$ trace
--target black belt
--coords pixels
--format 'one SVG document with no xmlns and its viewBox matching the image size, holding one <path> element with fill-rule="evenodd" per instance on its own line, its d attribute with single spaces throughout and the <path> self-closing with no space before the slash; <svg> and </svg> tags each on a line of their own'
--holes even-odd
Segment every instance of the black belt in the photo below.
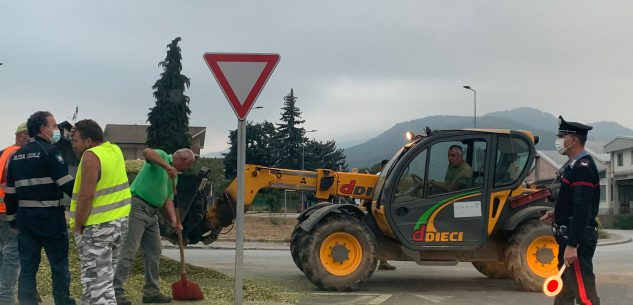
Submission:
<svg viewBox="0 0 633 305">
<path fill-rule="evenodd" d="M 559 225 L 554 223 L 552 226 L 552 231 L 554 236 L 558 238 L 562 238 L 567 239 L 568 237 L 568 233 L 569 227 L 566 225 Z M 586 228 L 589 230 L 597 231 L 597 227 L 593 226 L 587 226 Z"/>
<path fill-rule="evenodd" d="M 153 211 L 155 215 L 158 211 L 158 208 L 152 205 L 144 199 L 141 197 L 137 195 L 132 196 L 140 201 L 144 203 L 153 210 Z"/>
</svg>

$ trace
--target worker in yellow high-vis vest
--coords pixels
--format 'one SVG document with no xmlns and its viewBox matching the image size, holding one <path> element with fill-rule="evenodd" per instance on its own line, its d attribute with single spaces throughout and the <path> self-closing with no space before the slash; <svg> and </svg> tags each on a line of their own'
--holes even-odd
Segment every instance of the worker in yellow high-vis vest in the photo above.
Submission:
<svg viewBox="0 0 633 305">
<path fill-rule="evenodd" d="M 127 177 L 123 155 L 119 147 L 109 142 L 104 142 L 103 132 L 100 126 L 93 120 L 83 120 L 76 123 L 72 135 L 72 146 L 75 153 L 81 159 L 75 181 L 70 209 L 71 216 L 70 226 L 74 233 L 74 237 L 81 262 L 82 304 L 87 305 L 116 304 L 113 282 L 114 274 L 120 250 L 127 233 L 128 217 L 131 207 L 131 194 Z"/>
</svg>

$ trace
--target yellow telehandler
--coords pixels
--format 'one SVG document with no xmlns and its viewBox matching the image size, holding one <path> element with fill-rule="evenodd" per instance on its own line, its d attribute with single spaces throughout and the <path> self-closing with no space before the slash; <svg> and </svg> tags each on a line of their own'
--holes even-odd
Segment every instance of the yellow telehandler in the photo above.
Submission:
<svg viewBox="0 0 633 305">
<path fill-rule="evenodd" d="M 245 166 L 245 204 L 247 208 L 260 189 L 285 189 L 309 191 L 322 201 L 301 213 L 292 235 L 290 248 L 294 262 L 313 284 L 324 290 L 347 291 L 355 290 L 372 275 L 379 259 L 393 261 L 412 261 L 421 265 L 455 265 L 459 262 L 471 262 L 478 271 L 491 278 L 512 278 L 525 290 L 538 291 L 546 278 L 557 273 L 558 247 L 549 227 L 537 221 L 541 214 L 552 208 L 556 189 L 551 187 L 528 186 L 525 180 L 534 165 L 537 138 L 527 131 L 484 129 L 427 131 L 424 135 L 409 134 L 410 141 L 395 153 L 379 175 L 343 172 L 324 169 L 301 171 L 250 165 Z M 207 235 L 206 244 L 216 239 L 218 230 L 233 223 L 237 186 L 235 179 L 227 188 L 225 194 L 210 208 L 207 219 L 216 234 Z M 328 202 L 335 197 L 354 198 L 360 204 Z M 458 185 L 450 185 L 457 174 L 462 182 Z"/>
</svg>

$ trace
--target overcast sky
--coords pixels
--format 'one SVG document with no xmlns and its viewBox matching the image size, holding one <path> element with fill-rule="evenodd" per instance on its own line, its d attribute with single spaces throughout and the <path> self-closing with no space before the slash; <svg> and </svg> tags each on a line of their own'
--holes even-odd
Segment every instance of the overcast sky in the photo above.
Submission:
<svg viewBox="0 0 633 305">
<path fill-rule="evenodd" d="M 148 110 L 154 103 L 151 87 L 161 72 L 157 65 L 166 56 L 166 45 L 177 36 L 182 37 L 183 74 L 191 78 L 191 88 L 185 92 L 191 97 L 191 126 L 207 126 L 205 153 L 226 148 L 227 130 L 237 128 L 236 118 L 202 58 L 203 52 L 255 52 L 280 53 L 281 60 L 255 105 L 265 108 L 251 111 L 249 121 L 278 121 L 283 97 L 294 87 L 307 128 L 319 130 L 311 135 L 321 140 L 335 139 L 340 143 L 372 137 L 398 123 L 431 115 L 472 115 L 472 93 L 461 87 L 467 84 L 478 90 L 478 114 L 527 106 L 582 122 L 614 121 L 633 129 L 633 1 L 472 1 L 402 1 L 292 1 L 18 1 L 0 0 L 0 72 L 0 147 L 12 144 L 14 128 L 36 110 L 49 110 L 61 121 L 71 119 L 75 106 L 79 107 L 79 119 L 91 118 L 102 124 L 144 124 Z"/>
</svg>

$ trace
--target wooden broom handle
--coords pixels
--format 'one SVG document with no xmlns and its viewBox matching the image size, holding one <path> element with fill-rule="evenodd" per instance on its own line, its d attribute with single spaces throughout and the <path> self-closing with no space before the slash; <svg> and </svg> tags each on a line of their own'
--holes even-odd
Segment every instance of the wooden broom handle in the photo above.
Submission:
<svg viewBox="0 0 633 305">
<path fill-rule="evenodd" d="M 177 231 L 178 238 L 179 244 L 179 248 L 181 264 L 181 275 L 187 274 L 186 273 L 186 266 L 184 256 L 184 244 L 183 240 L 182 231 Z M 174 208 L 176 216 L 177 222 L 180 223 L 181 221 L 180 215 L 179 208 L 177 205 L 175 200 L 177 195 L 177 190 L 176 186 L 175 179 L 171 179 L 174 197 Z"/>
</svg>

